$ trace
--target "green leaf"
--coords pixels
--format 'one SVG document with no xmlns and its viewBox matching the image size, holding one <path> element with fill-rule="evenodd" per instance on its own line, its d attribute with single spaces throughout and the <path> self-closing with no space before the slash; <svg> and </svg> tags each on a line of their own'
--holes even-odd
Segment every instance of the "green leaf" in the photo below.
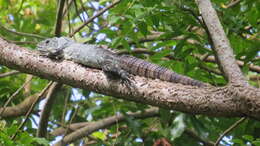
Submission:
<svg viewBox="0 0 260 146">
<path fill-rule="evenodd" d="M 250 141 L 250 142 L 254 140 L 254 137 L 250 135 L 246 135 L 242 136 L 243 138 L 244 139 Z"/>
<path fill-rule="evenodd" d="M 232 143 L 233 142 L 236 144 L 244 145 L 244 142 L 240 139 L 232 139 Z"/>
<path fill-rule="evenodd" d="M 184 40 L 179 41 L 176 46 L 174 50 L 176 56 L 179 57 L 183 56 L 182 53 L 182 49 L 185 43 L 186 39 L 182 39 Z"/>
<path fill-rule="evenodd" d="M 254 144 L 256 146 L 260 146 L 260 140 L 256 140 L 258 141 L 253 141 L 252 144 Z"/>
<path fill-rule="evenodd" d="M 40 145 L 48 146 L 50 142 L 44 138 L 41 138 L 35 137 L 33 138 L 34 142 L 38 143 Z"/>
<path fill-rule="evenodd" d="M 160 120 L 163 128 L 164 126 L 164 128 L 168 127 L 168 126 L 170 122 L 171 119 L 172 121 L 172 117 L 170 111 L 171 110 L 165 110 L 167 109 L 160 108 L 159 112 L 160 114 Z"/>
<path fill-rule="evenodd" d="M 142 21 L 138 23 L 138 27 L 141 33 L 145 36 L 148 34 L 147 25 L 145 22 Z"/>
<path fill-rule="evenodd" d="M 159 51 L 161 52 L 156 52 L 152 57 L 151 55 L 151 60 L 156 61 L 161 60 L 161 58 L 170 54 L 173 50 L 168 49 L 164 49 L 164 50 Z"/>
<path fill-rule="evenodd" d="M 106 134 L 105 136 L 104 132 L 100 132 L 98 131 L 91 134 L 91 135 L 96 138 L 104 141 L 106 138 Z"/>
<path fill-rule="evenodd" d="M 24 132 L 19 134 L 19 139 L 20 141 L 19 142 L 23 144 L 28 145 L 32 143 L 33 141 L 33 137 L 29 136 L 28 133 Z"/>
<path fill-rule="evenodd" d="M 109 20 L 110 25 L 116 24 L 120 19 L 120 17 L 116 16 L 115 17 L 114 15 L 110 17 L 110 22 Z"/>
<path fill-rule="evenodd" d="M 173 124 L 173 128 L 171 130 L 171 137 L 172 135 L 171 139 L 172 141 L 178 137 L 180 137 L 184 131 L 186 127 L 184 120 L 184 114 L 180 114 L 174 119 Z"/>
</svg>

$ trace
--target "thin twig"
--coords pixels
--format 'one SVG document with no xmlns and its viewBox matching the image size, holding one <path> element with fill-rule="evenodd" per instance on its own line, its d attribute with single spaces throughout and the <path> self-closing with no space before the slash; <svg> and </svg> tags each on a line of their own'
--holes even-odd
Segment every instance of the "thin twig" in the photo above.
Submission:
<svg viewBox="0 0 260 146">
<path fill-rule="evenodd" d="M 1 116 L 3 114 L 7 106 L 16 95 L 29 83 L 30 83 L 30 82 L 32 78 L 31 79 L 26 81 L 20 88 L 15 91 L 17 92 L 15 92 L 10 96 L 5 104 L 4 103 L 3 109 L 0 114 Z"/>
<path fill-rule="evenodd" d="M 49 82 L 47 86 L 43 89 L 37 98 L 33 103 L 30 108 L 26 114 L 25 119 L 19 126 L 18 129 L 15 133 L 11 138 L 11 140 L 14 140 L 17 135 L 19 131 L 21 131 L 25 124 L 29 118 L 29 116 L 32 112 L 34 107 L 35 107 L 36 104 L 39 100 L 49 88 L 53 83 L 52 81 L 50 82 Z"/>
<path fill-rule="evenodd" d="M 64 100 L 64 107 L 62 112 L 61 121 L 60 119 L 61 123 L 65 123 L 65 120 L 66 110 L 68 106 L 68 101 L 70 96 L 68 95 L 72 92 L 68 92 L 67 91 L 66 96 Z"/>
<path fill-rule="evenodd" d="M 29 41 L 16 41 L 8 40 L 6 41 L 19 45 L 27 44 L 26 45 L 30 44 L 34 45 L 38 43 L 39 42 Z"/>
<path fill-rule="evenodd" d="M 19 8 L 16 13 L 17 14 L 21 11 L 25 0 L 22 0 L 22 1 Z"/>
<path fill-rule="evenodd" d="M 15 75 L 21 73 L 18 71 L 11 71 L 9 72 L 8 72 L 0 74 L 0 78 L 3 78 L 8 76 Z"/>
<path fill-rule="evenodd" d="M 76 30 L 68 36 L 72 37 L 73 36 L 83 28 L 85 27 L 83 26 L 85 26 L 91 22 L 96 18 L 98 17 L 108 10 L 116 5 L 121 1 L 119 0 L 106 7 L 105 8 L 98 12 L 87 20 L 86 20 L 84 24 L 83 24 L 77 28 L 76 29 Z"/>
<path fill-rule="evenodd" d="M 237 121 L 222 133 L 222 134 L 217 140 L 214 145 L 217 146 L 218 146 L 219 142 L 221 141 L 223 137 L 235 128 L 240 124 L 247 118 L 244 117 L 242 118 Z"/>
<path fill-rule="evenodd" d="M 228 4 L 227 3 L 226 8 L 230 8 L 241 2 L 240 0 L 236 0 L 232 1 Z"/>
<path fill-rule="evenodd" d="M 29 41 L 16 41 L 8 39 L 5 37 L 1 35 L 0 36 L 0 37 L 7 41 L 7 42 L 12 43 L 19 45 L 20 43 L 20 45 L 23 44 L 36 44 L 39 42 Z M 1 26 L 0 25 L 0 27 L 1 27 Z"/>
<path fill-rule="evenodd" d="M 68 0 L 66 0 L 66 6 L 67 4 L 66 10 L 68 10 L 67 15 L 68 24 L 69 32 L 70 34 L 72 31 L 72 29 L 70 21 L 70 15 L 69 10 L 71 5 L 69 4 Z M 75 0 L 71 0 L 73 1 Z"/>
<path fill-rule="evenodd" d="M 76 109 L 71 118 L 69 122 L 69 124 L 70 126 L 77 113 L 79 109 L 79 105 L 77 105 Z M 65 131 L 64 137 L 65 136 L 67 135 L 69 131 L 69 127 L 67 127 Z"/>
<path fill-rule="evenodd" d="M 40 39 L 46 39 L 47 37 L 34 34 L 27 33 L 14 31 L 5 27 L 4 26 L 0 24 L 0 28 L 4 29 L 6 31 L 10 32 L 14 34 L 28 37 L 32 37 Z"/>
<path fill-rule="evenodd" d="M 87 10 L 85 9 L 84 4 L 82 0 L 79 0 L 81 5 L 81 8 L 83 9 L 83 13 L 84 12 L 87 14 Z M 83 18 L 85 22 L 86 20 L 86 19 L 83 14 Z M 75 1 L 77 0 L 73 0 Z M 90 1 L 90 3 L 91 3 L 91 2 Z M 89 15 L 87 15 L 87 16 L 88 16 Z"/>
<path fill-rule="evenodd" d="M 86 21 L 85 14 L 82 14 L 82 18 L 80 15 L 80 12 L 79 12 L 76 0 L 72 0 L 74 1 L 75 10 L 77 15 L 80 19 L 82 22 L 83 23 L 87 22 Z M 92 28 L 87 25 L 87 26 L 90 30 L 94 31 L 93 28 Z M 82 8 L 84 12 L 88 12 L 84 10 L 86 9 L 83 7 L 83 6 L 83 4 L 81 10 Z M 72 31 L 68 32 L 71 33 L 71 32 Z M 70 22 L 70 21 L 69 20 L 69 22 Z"/>
<path fill-rule="evenodd" d="M 192 9 L 188 8 L 182 6 L 181 9 L 188 12 L 199 22 L 201 26 L 205 29 L 206 26 L 205 25 L 203 21 L 204 20 L 201 20 L 198 16 Z"/>
<path fill-rule="evenodd" d="M 73 0 L 74 6 L 75 6 L 75 10 L 77 15 L 83 23 L 87 20 L 85 18 L 83 13 L 83 17 L 80 17 L 80 15 L 77 4 L 76 0 Z"/>
<path fill-rule="evenodd" d="M 64 17 L 65 16 L 68 11 L 69 13 L 69 9 L 72 4 L 73 0 L 66 0 L 66 7 L 64 8 L 62 17 Z"/>
<path fill-rule="evenodd" d="M 217 75 L 223 76 L 223 75 L 219 70 L 213 69 L 203 65 L 199 65 L 200 68 L 208 72 L 213 73 Z"/>
<path fill-rule="evenodd" d="M 26 84 L 28 85 L 24 86 L 24 94 L 23 92 L 24 97 L 26 97 L 30 95 L 31 93 L 31 84 Z M 33 76 L 34 75 L 28 74 L 27 73 L 25 81 L 27 82 L 28 80 L 32 80 Z"/>
<path fill-rule="evenodd" d="M 260 66 L 256 65 L 252 63 L 253 64 L 248 64 L 248 66 L 250 70 L 251 71 L 255 72 L 260 73 Z M 210 56 L 204 60 L 207 62 L 217 63 L 216 62 L 216 60 L 214 56 Z M 245 64 L 246 63 L 240 60 L 236 60 L 236 63 L 241 67 L 243 67 Z"/>
<path fill-rule="evenodd" d="M 198 135 L 197 136 L 197 132 L 196 134 L 193 130 L 187 129 L 185 129 L 184 133 L 189 136 L 195 139 L 200 142 L 205 146 L 214 146 L 214 143 L 212 141 L 206 140 Z"/>
<path fill-rule="evenodd" d="M 248 77 L 250 78 L 249 79 L 253 81 L 260 81 L 260 76 L 258 75 L 252 75 Z"/>
</svg>

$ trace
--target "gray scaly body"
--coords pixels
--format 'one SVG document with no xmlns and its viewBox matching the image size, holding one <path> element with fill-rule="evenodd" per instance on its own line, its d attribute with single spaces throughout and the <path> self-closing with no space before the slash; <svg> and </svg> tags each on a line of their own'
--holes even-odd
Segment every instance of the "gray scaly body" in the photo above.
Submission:
<svg viewBox="0 0 260 146">
<path fill-rule="evenodd" d="M 182 75 L 180 75 L 165 68 L 131 56 L 125 55 L 118 55 L 108 50 L 103 48 L 96 45 L 84 44 L 77 43 L 69 38 L 63 37 L 58 38 L 54 38 L 46 39 L 38 44 L 37 47 L 41 54 L 48 57 L 56 59 L 65 59 L 91 67 L 102 69 L 106 73 L 119 76 L 122 80 L 129 80 L 130 74 L 142 76 L 155 79 L 160 79 L 166 81 L 177 83 L 181 83 L 185 85 L 190 85 L 202 87 L 207 85 L 201 82 Z"/>
</svg>

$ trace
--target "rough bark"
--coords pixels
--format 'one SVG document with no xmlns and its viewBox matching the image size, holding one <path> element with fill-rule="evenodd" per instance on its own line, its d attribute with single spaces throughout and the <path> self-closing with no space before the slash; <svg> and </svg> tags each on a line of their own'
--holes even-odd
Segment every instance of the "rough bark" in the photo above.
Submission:
<svg viewBox="0 0 260 146">
<path fill-rule="evenodd" d="M 231 85 L 224 87 L 209 87 L 201 88 L 190 86 L 165 82 L 158 80 L 147 79 L 142 77 L 134 77 L 135 87 L 131 88 L 128 87 L 116 80 L 109 80 L 102 71 L 85 67 L 69 61 L 63 61 L 59 62 L 39 56 L 36 52 L 8 43 L 0 38 L 0 64 L 5 65 L 11 68 L 47 79 L 70 85 L 76 87 L 90 90 L 99 93 L 113 96 L 119 98 L 143 103 L 184 112 L 194 114 L 201 114 L 213 116 L 219 116 L 232 117 L 245 116 L 252 117 L 256 119 L 260 119 L 260 90 L 253 87 L 236 85 Z"/>
<path fill-rule="evenodd" d="M 210 34 L 210 38 L 212 39 L 214 47 L 213 48 L 216 53 L 215 57 L 216 56 L 220 66 L 223 71 L 225 76 L 231 84 L 236 84 L 247 85 L 247 83 L 239 67 L 236 63 L 236 62 L 233 51 L 230 45 L 229 41 L 226 36 L 222 26 L 219 20 L 216 12 L 212 6 L 210 0 L 196 0 L 199 9 L 206 26 Z"/>
</svg>

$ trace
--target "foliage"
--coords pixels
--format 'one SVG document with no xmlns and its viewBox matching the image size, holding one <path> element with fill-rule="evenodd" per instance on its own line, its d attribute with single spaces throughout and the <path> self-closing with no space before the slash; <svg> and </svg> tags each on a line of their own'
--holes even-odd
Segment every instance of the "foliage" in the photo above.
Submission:
<svg viewBox="0 0 260 146">
<path fill-rule="evenodd" d="M 0 121 L 0 126 L 1 124 L 0 131 L 0 145 L 11 146 L 15 145 L 24 146 L 42 145 L 45 146 L 49 145 L 49 143 L 46 139 L 42 138 L 41 138 L 30 136 L 28 132 L 18 132 L 18 133 L 16 137 L 16 141 L 12 140 L 12 138 L 11 138 L 17 131 L 18 130 L 17 123 L 14 123 L 12 124 L 8 127 L 5 126 L 5 121 Z"/>
<path fill-rule="evenodd" d="M 123 0 L 118 4 L 76 33 L 75 37 L 77 41 L 106 45 L 117 50 L 126 52 L 149 61 L 171 69 L 178 73 L 215 85 L 222 85 L 226 83 L 224 77 L 204 69 L 219 70 L 215 63 L 201 61 L 199 58 L 204 55 L 213 55 L 209 38 L 204 27 L 199 21 L 199 13 L 195 1 L 179 0 L 158 0 L 154 1 L 146 0 L 141 1 L 133 0 Z M 214 141 L 230 126 L 239 119 L 235 118 L 220 118 L 186 114 L 168 110 L 160 109 L 160 116 L 139 120 L 130 117 L 123 123 L 118 123 L 106 129 L 95 132 L 90 136 L 97 141 L 95 145 L 140 145 L 144 143 L 151 146 L 158 139 L 163 137 L 167 139 L 174 145 L 199 145 L 198 140 L 191 138 L 184 129 L 191 129 L 200 137 L 209 141 Z M 90 121 L 96 121 L 119 113 L 133 112 L 146 110 L 149 106 L 122 100 L 88 91 L 65 86 L 57 96 L 49 121 L 48 129 L 51 131 L 62 124 Z M 245 75 L 249 76 L 256 74 L 249 69 L 250 63 L 260 66 L 259 53 L 259 28 L 260 3 L 252 0 L 244 0 L 230 7 L 231 0 L 212 0 L 231 44 L 237 59 L 245 62 L 243 69 Z M 48 37 L 54 36 L 54 28 L 56 21 L 57 5 L 55 0 L 33 0 L 29 1 L 21 0 L 0 0 L 0 25 L 10 30 Z M 53 136 L 47 140 L 35 137 L 37 128 L 34 122 L 39 120 L 39 115 L 33 115 L 25 126 L 24 131 L 19 133 L 15 141 L 9 139 L 17 130 L 18 125 L 23 121 L 24 117 L 2 119 L 7 124 L 0 129 L 0 145 L 31 145 L 38 144 L 47 145 L 48 141 L 55 141 Z M 98 1 L 76 0 L 76 6 L 73 2 L 63 18 L 62 34 L 66 36 L 83 24 L 85 20 L 107 5 L 111 4 L 111 0 L 104 0 Z M 233 130 L 220 143 L 228 145 L 234 144 L 241 145 L 255 144 L 260 145 L 259 135 L 260 123 L 253 120 L 248 119 Z M 0 79 L 0 105 L 3 106 L 10 96 L 22 85 L 26 77 L 24 73 Z M 28 48 L 34 49 L 36 44 L 42 38 L 16 34 L 1 28 L 0 37 Z M 35 76 L 32 82 L 31 94 L 40 92 L 48 82 Z M 26 98 L 22 90 L 11 102 L 9 106 L 18 104 Z M 136 53 L 134 48 L 146 48 L 145 54 Z M 0 74 L 11 70 L 0 65 Z M 254 86 L 259 86 L 259 82 L 252 82 Z M 156 34 L 160 34 L 152 39 L 150 38 Z M 85 4 L 83 10 L 81 1 Z M 83 142 L 79 141 L 75 144 Z"/>
</svg>

